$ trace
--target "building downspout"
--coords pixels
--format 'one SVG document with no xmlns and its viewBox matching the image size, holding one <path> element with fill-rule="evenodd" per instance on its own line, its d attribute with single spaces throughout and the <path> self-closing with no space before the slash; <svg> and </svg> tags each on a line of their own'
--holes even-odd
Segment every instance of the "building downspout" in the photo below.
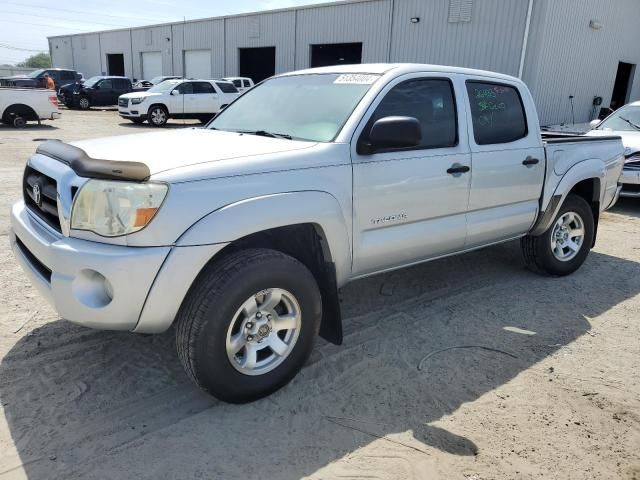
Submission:
<svg viewBox="0 0 640 480">
<path fill-rule="evenodd" d="M 522 78 L 524 67 L 525 60 L 528 41 L 532 12 L 533 4 L 533 0 L 529 0 L 528 5 L 528 9 L 527 13 L 525 29 L 523 37 L 522 47 L 518 72 L 518 78 Z"/>
</svg>

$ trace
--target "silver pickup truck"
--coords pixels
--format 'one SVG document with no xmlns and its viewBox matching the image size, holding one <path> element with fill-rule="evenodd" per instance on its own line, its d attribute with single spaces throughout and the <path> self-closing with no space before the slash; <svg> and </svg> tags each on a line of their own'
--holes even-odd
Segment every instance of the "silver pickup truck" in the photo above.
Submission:
<svg viewBox="0 0 640 480">
<path fill-rule="evenodd" d="M 12 207 L 10 241 L 16 257 L 33 282 L 64 318 L 89 327 L 148 333 L 164 332 L 174 323 L 179 356 L 189 376 L 212 395 L 229 402 L 247 402 L 268 394 L 289 382 L 306 362 L 317 334 L 338 345 L 343 340 L 338 289 L 354 279 L 519 238 L 528 266 L 550 275 L 567 275 L 581 266 L 595 242 L 599 214 L 617 202 L 624 150 L 619 137 L 585 137 L 541 133 L 531 93 L 519 79 L 490 72 L 429 65 L 373 64 L 304 70 L 270 78 L 241 96 L 205 127 L 106 138 L 72 143 L 44 142 L 27 162 L 23 183 L 24 198 Z"/>
</svg>

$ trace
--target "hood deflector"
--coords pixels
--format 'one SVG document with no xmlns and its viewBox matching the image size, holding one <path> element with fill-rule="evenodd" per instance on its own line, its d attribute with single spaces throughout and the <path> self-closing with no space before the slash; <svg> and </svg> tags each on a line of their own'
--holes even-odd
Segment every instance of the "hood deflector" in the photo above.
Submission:
<svg viewBox="0 0 640 480">
<path fill-rule="evenodd" d="M 139 162 L 105 160 L 91 158 L 84 150 L 69 144 L 55 140 L 49 140 L 39 145 L 35 153 L 47 156 L 66 164 L 79 176 L 83 177 L 107 180 L 118 180 L 143 181 L 149 178 L 150 174 L 149 168 L 146 164 Z"/>
</svg>

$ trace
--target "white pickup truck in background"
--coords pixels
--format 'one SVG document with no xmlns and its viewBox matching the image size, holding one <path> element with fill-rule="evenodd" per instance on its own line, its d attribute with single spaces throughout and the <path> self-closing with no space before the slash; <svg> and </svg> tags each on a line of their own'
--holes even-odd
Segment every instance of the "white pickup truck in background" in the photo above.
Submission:
<svg viewBox="0 0 640 480">
<path fill-rule="evenodd" d="M 60 117 L 56 92 L 52 90 L 29 88 L 0 87 L 0 120 L 3 124 L 12 126 L 18 128 L 24 127 L 28 121 L 53 120 Z"/>
<path fill-rule="evenodd" d="M 527 266 L 555 277 L 570 274 L 581 266 L 595 242 L 599 215 L 617 201 L 624 149 L 619 136 L 589 137 L 542 133 L 531 93 L 520 79 L 496 73 L 451 67 L 408 64 L 365 64 L 304 70 L 270 78 L 244 93 L 205 127 L 64 143 L 45 141 L 25 165 L 23 199 L 12 207 L 10 238 L 14 254 L 35 285 L 64 318 L 89 327 L 149 333 L 163 332 L 175 323 L 178 355 L 191 379 L 210 393 L 229 402 L 246 402 L 268 394 L 288 383 L 308 360 L 317 333 L 337 345 L 343 341 L 338 289 L 355 279 L 519 238 Z"/>
<path fill-rule="evenodd" d="M 158 127 L 164 126 L 170 118 L 183 119 L 198 119 L 204 124 L 239 96 L 238 91 L 231 82 L 219 80 L 194 80 L 172 79 L 163 81 L 146 91 L 129 93 L 120 96 L 118 102 L 119 115 L 135 123 L 142 123 L 146 120 L 152 125 Z"/>
</svg>

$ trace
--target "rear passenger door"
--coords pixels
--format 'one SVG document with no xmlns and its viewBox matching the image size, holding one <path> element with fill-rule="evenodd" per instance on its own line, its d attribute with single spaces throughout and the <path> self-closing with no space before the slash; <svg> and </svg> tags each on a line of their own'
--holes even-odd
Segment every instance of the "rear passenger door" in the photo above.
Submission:
<svg viewBox="0 0 640 480">
<path fill-rule="evenodd" d="M 485 78 L 468 78 L 466 80 L 466 92 L 470 106 L 469 113 L 469 142 L 471 147 L 472 161 L 471 187 L 469 201 L 467 248 L 516 237 L 527 232 L 535 220 L 538 210 L 545 169 L 544 152 L 537 125 L 528 125 L 528 118 L 537 121 L 537 115 L 530 101 L 528 111 L 515 83 L 491 81 Z"/>
<path fill-rule="evenodd" d="M 211 83 L 207 82 L 193 82 L 193 92 L 195 99 L 195 108 L 194 112 L 198 113 L 207 114 L 212 116 L 219 110 L 219 96 Z"/>
<path fill-rule="evenodd" d="M 457 93 L 464 88 L 463 80 L 456 76 L 413 74 L 396 79 L 387 85 L 372 104 L 355 133 L 351 148 L 353 165 L 353 189 L 354 273 L 359 276 L 417 262 L 460 250 L 464 247 L 466 232 L 466 214 L 470 181 L 470 155 L 466 135 L 459 135 L 457 131 L 466 132 L 467 125 L 465 103 Z M 416 118 L 421 123 L 422 143 L 415 147 L 381 151 L 366 155 L 358 146 L 362 142 L 367 143 L 369 132 L 375 120 L 390 116 L 407 116 Z"/>
</svg>

